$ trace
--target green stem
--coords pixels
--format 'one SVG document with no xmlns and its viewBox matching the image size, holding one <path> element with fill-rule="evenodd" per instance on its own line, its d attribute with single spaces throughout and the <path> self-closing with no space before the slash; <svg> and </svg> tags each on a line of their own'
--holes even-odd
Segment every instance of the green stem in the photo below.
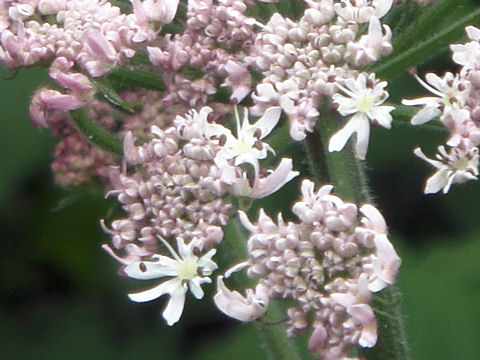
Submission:
<svg viewBox="0 0 480 360">
<path fill-rule="evenodd" d="M 480 7 L 477 7 L 464 16 L 450 24 L 444 27 L 439 32 L 415 46 L 411 46 L 403 51 L 396 51 L 392 54 L 374 65 L 370 70 L 376 73 L 379 77 L 386 78 L 391 78 L 401 73 L 410 67 L 426 61 L 430 57 L 438 52 L 439 49 L 442 49 L 452 42 L 461 38 L 464 34 L 464 28 L 467 23 L 475 23 L 480 21 Z"/>
<path fill-rule="evenodd" d="M 163 82 L 162 76 L 160 74 L 147 71 L 140 69 L 132 69 L 125 67 L 120 67 L 115 69 L 112 73 L 108 74 L 108 78 L 119 83 L 126 86 L 131 87 L 139 87 L 148 89 L 153 90 L 164 91 L 165 89 Z"/>
<path fill-rule="evenodd" d="M 84 108 L 73 111 L 70 112 L 72 122 L 80 133 L 89 141 L 102 149 L 114 154 L 121 155 L 123 154 L 123 148 L 122 141 L 104 130 L 98 127 L 88 115 Z"/>
<path fill-rule="evenodd" d="M 355 158 L 351 148 L 345 149 L 341 152 L 328 153 L 328 141 L 332 134 L 338 130 L 340 123 L 337 115 L 325 108 L 322 112 L 322 116 L 315 131 L 307 137 L 306 148 L 312 172 L 317 181 L 322 182 L 328 181 L 335 186 L 334 192 L 345 199 L 359 204 L 367 202 L 372 203 L 370 192 L 367 185 L 364 164 Z M 369 360 L 404 360 L 409 359 L 408 350 L 399 304 L 400 292 L 395 286 L 390 286 L 374 295 L 372 304 L 374 309 L 379 311 L 377 316 L 378 326 L 378 340 L 374 349 L 362 350 L 362 355 Z"/>
<path fill-rule="evenodd" d="M 281 360 L 313 360 L 312 356 L 307 351 L 306 346 L 296 339 L 286 338 L 285 330 L 282 324 L 272 325 L 264 325 L 258 322 L 254 328 L 258 331 L 258 335 L 262 338 L 265 343 L 265 349 L 270 359 Z M 246 244 L 244 232 L 238 218 L 232 218 L 224 229 L 225 233 L 225 239 L 221 245 L 221 250 L 218 256 L 222 256 L 224 261 L 228 259 L 229 266 L 244 260 L 247 256 L 245 244 Z M 272 301 L 268 308 L 268 317 L 274 321 L 285 318 L 286 308 L 278 301 Z M 236 286 L 240 288 L 250 288 L 255 286 L 256 281 L 240 274 L 236 274 L 232 279 Z"/>
</svg>

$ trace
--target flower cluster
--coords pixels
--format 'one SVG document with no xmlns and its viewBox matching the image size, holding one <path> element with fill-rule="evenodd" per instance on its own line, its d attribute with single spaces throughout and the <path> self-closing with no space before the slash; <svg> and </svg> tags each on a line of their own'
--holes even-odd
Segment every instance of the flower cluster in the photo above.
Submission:
<svg viewBox="0 0 480 360">
<path fill-rule="evenodd" d="M 112 221 L 111 228 L 103 227 L 112 237 L 113 249 L 105 244 L 104 248 L 122 264 L 121 271 L 128 276 L 138 279 L 148 279 L 173 275 L 176 280 L 148 292 L 143 296 L 130 296 L 133 301 L 147 301 L 166 293 L 170 294 L 175 311 L 168 306 L 164 316 L 169 324 L 176 322 L 181 312 L 178 304 L 183 302 L 186 290 L 183 284 L 180 290 L 178 279 L 188 280 L 190 288 L 196 297 L 202 297 L 194 277 L 180 273 L 197 274 L 191 268 L 200 266 L 210 272 L 214 270 L 213 265 L 203 266 L 200 262 L 209 260 L 214 253 L 210 252 L 223 238 L 222 226 L 226 225 L 233 207 L 227 195 L 258 198 L 266 196 L 276 191 L 299 173 L 292 170 L 291 159 L 282 159 L 277 169 L 265 176 L 260 170 L 259 160 L 265 158 L 267 150 L 274 150 L 261 141 L 277 123 L 280 113 L 279 109 L 270 109 L 253 125 L 249 124 L 246 114 L 241 123 L 237 112 L 238 136 L 233 136 L 229 129 L 218 123 L 212 122 L 213 110 L 207 106 L 198 111 L 192 110 L 183 116 L 177 116 L 171 125 L 163 129 L 155 125 L 151 126 L 152 139 L 139 146 L 135 145 L 135 137 L 131 131 L 124 136 L 124 158 L 126 162 L 122 169 L 112 168 L 110 176 L 113 189 L 106 196 L 115 196 L 129 216 Z M 176 265 L 161 255 L 162 245 L 166 246 L 176 261 Z M 176 238 L 179 257 L 168 242 Z M 254 167 L 253 174 L 241 165 L 247 163 Z M 117 256 L 114 252 L 124 252 L 123 256 Z"/>
<path fill-rule="evenodd" d="M 392 49 L 390 42 L 391 32 L 388 26 L 382 25 L 379 19 L 387 13 L 392 5 L 392 0 L 340 1 L 325 0 L 315 1 L 309 0 L 303 15 L 297 22 L 283 17 L 279 13 L 274 14 L 256 38 L 249 62 L 264 73 L 264 78 L 257 86 L 253 98 L 255 105 L 252 109 L 252 113 L 260 114 L 269 106 L 280 105 L 289 117 L 290 125 L 290 136 L 297 141 L 303 140 L 308 132 L 312 132 L 319 115 L 318 109 L 323 99 L 331 97 L 341 91 L 347 95 L 333 98 L 340 108 L 340 112 L 343 116 L 357 113 L 332 142 L 331 151 L 340 151 L 351 135 L 357 132 L 357 157 L 364 158 L 368 141 L 368 129 L 371 122 L 388 128 L 391 120 L 389 112 L 392 108 L 378 107 L 388 96 L 384 89 L 386 82 L 370 84 L 373 74 L 359 73 L 357 69 L 375 62 L 382 56 L 390 53 Z M 356 107 L 352 103 L 359 102 Z"/>
<path fill-rule="evenodd" d="M 61 110 L 66 111 L 80 108 L 88 103 L 94 95 L 94 87 L 89 77 L 100 77 L 136 54 L 138 44 L 144 44 L 155 39 L 155 32 L 150 26 L 150 21 L 158 20 L 139 15 L 139 0 L 135 1 L 137 11 L 132 14 L 122 14 L 119 8 L 104 0 L 67 1 L 63 0 L 29 0 L 25 1 L 4 1 L 0 7 L 0 62 L 12 69 L 34 65 L 40 61 L 50 63 L 49 75 L 62 89 L 41 88 L 34 96 L 30 110 L 32 119 L 37 126 L 45 127 L 49 110 Z M 176 6 L 172 6 L 165 10 L 163 1 L 145 1 L 144 6 L 148 3 L 151 10 L 167 11 L 169 16 L 163 18 L 165 22 L 172 20 L 176 11 Z"/>
<path fill-rule="evenodd" d="M 225 278 L 233 272 L 245 268 L 249 277 L 260 279 L 256 288 L 247 290 L 246 297 L 227 288 L 222 277 L 217 278 L 217 292 L 214 298 L 217 307 L 226 314 L 241 321 L 250 321 L 261 317 L 267 310 L 270 301 L 277 298 L 293 299 L 296 305 L 288 309 L 287 336 L 296 336 L 310 327 L 312 330 L 308 348 L 323 359 L 335 360 L 344 358 L 351 346 L 373 347 L 377 339 L 377 327 L 374 313 L 370 305 L 371 295 L 394 283 L 400 260 L 387 236 L 385 222 L 379 211 L 368 203 L 358 209 L 356 205 L 344 201 L 331 193 L 333 186 L 325 185 L 315 192 L 313 182 L 305 179 L 302 183 L 302 199 L 292 207 L 300 222 L 285 222 L 279 213 L 276 223 L 261 209 L 257 224 L 252 224 L 245 213 L 240 213 L 240 220 L 251 234 L 247 243 L 249 260 L 234 267 L 226 273 Z"/>
<path fill-rule="evenodd" d="M 471 41 L 466 44 L 459 44 L 451 45 L 454 61 L 461 66 L 460 70 L 456 73 L 447 72 L 441 77 L 433 73 L 426 74 L 424 82 L 420 77 L 416 76 L 421 85 L 433 94 L 433 96 L 401 101 L 403 104 L 413 106 L 424 105 L 410 121 L 415 125 L 420 125 L 439 117 L 441 122 L 448 130 L 450 134 L 445 146 L 438 146 L 437 160 L 428 159 L 419 148 L 414 149 L 415 154 L 435 167 L 436 171 L 426 182 L 425 193 L 435 193 L 441 190 L 447 194 L 452 184 L 460 183 L 477 178 L 479 161 L 478 148 L 480 142 L 480 30 L 472 26 L 466 26 L 466 32 Z"/>
<path fill-rule="evenodd" d="M 209 96 L 215 94 L 220 85 L 231 88 L 231 100 L 238 103 L 250 92 L 251 82 L 251 76 L 243 60 L 255 38 L 253 27 L 255 20 L 244 15 L 247 7 L 242 0 L 220 0 L 214 3 L 210 0 L 196 0 L 188 2 L 186 18 L 186 26 L 181 34 L 167 34 L 160 40 L 159 45 L 147 47 L 150 61 L 161 70 L 167 90 L 164 101 L 169 104 L 180 101 L 185 102 L 192 106 L 206 103 Z M 193 69 L 200 73 L 197 77 L 189 76 L 182 71 L 187 69 Z"/>
</svg>

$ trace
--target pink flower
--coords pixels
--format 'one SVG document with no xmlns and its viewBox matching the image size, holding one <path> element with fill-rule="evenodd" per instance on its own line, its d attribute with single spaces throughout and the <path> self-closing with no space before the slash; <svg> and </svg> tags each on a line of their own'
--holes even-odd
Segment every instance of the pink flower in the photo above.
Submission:
<svg viewBox="0 0 480 360">
<path fill-rule="evenodd" d="M 255 292 L 251 289 L 247 289 L 246 296 L 242 296 L 239 292 L 229 290 L 225 285 L 223 281 L 223 276 L 218 276 L 217 281 L 217 291 L 214 297 L 214 301 L 219 310 L 233 318 L 245 322 L 252 321 L 262 316 L 266 311 L 269 301 L 267 288 L 260 284 L 256 285 Z"/>
</svg>

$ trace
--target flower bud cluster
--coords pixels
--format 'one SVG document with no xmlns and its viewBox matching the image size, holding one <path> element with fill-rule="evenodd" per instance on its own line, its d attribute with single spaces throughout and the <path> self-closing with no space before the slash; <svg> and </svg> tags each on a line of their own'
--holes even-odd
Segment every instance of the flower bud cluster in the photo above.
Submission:
<svg viewBox="0 0 480 360">
<path fill-rule="evenodd" d="M 214 3 L 210 0 L 192 0 L 188 2 L 186 28 L 182 33 L 177 35 L 167 34 L 160 41 L 160 45 L 147 47 L 150 61 L 161 69 L 164 78 L 168 93 L 164 101 L 170 104 L 179 101 L 185 102 L 192 106 L 206 103 L 209 96 L 215 94 L 220 85 L 229 87 L 232 91 L 231 100 L 238 103 L 249 93 L 251 85 L 251 76 L 243 60 L 255 37 L 253 30 L 254 19 L 248 17 L 244 14 L 247 7 L 243 0 L 219 0 Z M 194 69 L 202 74 L 199 76 L 189 76 L 188 69 Z"/>
<path fill-rule="evenodd" d="M 425 193 L 448 192 L 452 184 L 464 182 L 470 180 L 476 180 L 479 173 L 478 169 L 479 161 L 478 147 L 480 143 L 480 29 L 473 26 L 466 26 L 466 32 L 471 41 L 465 44 L 456 44 L 449 46 L 453 52 L 453 61 L 462 66 L 457 73 L 447 72 L 441 77 L 431 72 L 425 75 L 426 82 L 419 77 L 415 75 L 420 84 L 434 95 L 415 99 L 403 100 L 403 104 L 412 106 L 424 105 L 410 121 L 415 125 L 422 125 L 438 116 L 442 124 L 447 128 L 450 133 L 445 146 L 439 146 L 436 160 L 427 158 L 419 147 L 414 150 L 415 155 L 426 161 L 436 168 L 436 172 L 426 181 Z"/>
<path fill-rule="evenodd" d="M 85 105 L 92 99 L 94 92 L 89 76 L 94 77 L 102 76 L 125 60 L 134 56 L 136 52 L 135 47 L 139 44 L 151 41 L 155 38 L 155 32 L 135 14 L 122 14 L 119 8 L 104 0 L 67 1 L 63 0 L 29 0 L 25 1 L 3 1 L 0 10 L 0 62 L 12 69 L 34 65 L 40 61 L 51 63 L 49 75 L 63 90 L 44 88 L 35 93 L 30 110 L 32 119 L 35 125 L 42 127 L 46 125 L 46 113 L 50 110 L 61 110 L 66 111 L 80 108 Z"/>
<path fill-rule="evenodd" d="M 279 104 L 289 117 L 291 138 L 298 141 L 303 140 L 308 132 L 312 132 L 319 114 L 317 109 L 324 97 L 330 97 L 338 91 L 337 84 L 343 84 L 346 78 L 357 78 L 357 69 L 375 62 L 382 56 L 391 53 L 391 32 L 388 26 L 382 25 L 379 19 L 388 12 L 392 4 L 391 0 L 338 1 L 328 0 L 306 0 L 307 7 L 302 17 L 296 22 L 275 13 L 256 38 L 249 62 L 264 73 L 264 80 L 256 87 L 256 93 L 253 97 L 255 104 L 252 114 L 261 113 L 267 107 Z"/>
<path fill-rule="evenodd" d="M 116 196 L 128 216 L 124 218 L 114 220 L 111 225 L 111 229 L 104 228 L 112 237 L 113 248 L 126 252 L 126 258 L 116 258 L 124 265 L 159 253 L 160 237 L 169 240 L 180 237 L 188 244 L 195 239 L 199 249 L 207 251 L 218 244 L 223 238 L 223 231 L 221 227 L 226 225 L 232 210 L 232 203 L 228 200 L 227 195 L 258 197 L 266 196 L 277 190 L 298 173 L 292 171 L 291 161 L 283 159 L 278 168 L 266 177 L 255 171 L 254 178 L 248 170 L 240 166 L 243 162 L 232 152 L 231 144 L 239 144 L 228 129 L 212 120 L 217 116 L 210 107 L 203 107 L 199 111 L 193 110 L 182 116 L 177 116 L 171 125 L 162 128 L 156 125 L 152 126 L 150 131 L 153 137 L 142 145 L 136 146 L 136 136 L 131 132 L 126 133 L 124 141 L 124 158 L 126 162 L 122 168 L 112 167 L 110 178 L 113 189 L 106 196 Z M 263 153 L 252 149 L 252 153 L 247 159 L 249 163 L 259 169 L 258 159 L 264 158 Z M 240 147 L 244 150 L 250 145 L 241 139 Z M 244 124 L 243 129 L 255 132 L 256 128 Z M 246 152 L 242 150 L 242 155 L 247 156 Z"/>
<path fill-rule="evenodd" d="M 80 185 L 98 180 L 104 184 L 108 184 L 109 170 L 110 166 L 118 164 L 119 159 L 91 143 L 75 129 L 70 120 L 63 112 L 54 111 L 49 114 L 46 123 L 51 130 L 52 136 L 61 138 L 54 151 L 54 160 L 51 165 L 56 183 L 65 187 Z M 153 124 L 164 125 L 173 117 L 186 111 L 183 106 L 177 106 L 166 108 L 161 105 L 159 94 L 144 90 L 127 90 L 120 94 L 126 103 L 142 103 L 141 107 L 135 112 L 126 116 L 105 102 L 93 100 L 86 109 L 90 116 L 100 128 L 111 133 L 116 132 L 122 137 L 129 131 L 144 139 L 150 139 L 149 129 Z"/>
<path fill-rule="evenodd" d="M 296 304 L 287 311 L 288 319 L 287 336 L 296 336 L 310 327 L 312 330 L 308 348 L 323 359 L 343 359 L 352 346 L 371 347 L 375 345 L 377 338 L 376 318 L 370 305 L 371 293 L 376 292 L 394 283 L 400 260 L 388 238 L 385 221 L 379 211 L 372 205 L 366 204 L 359 209 L 355 204 L 345 202 L 331 193 L 333 186 L 325 185 L 315 192 L 313 182 L 305 179 L 302 183 L 303 199 L 292 207 L 300 222 L 285 222 L 279 214 L 276 222 L 261 210 L 256 224 L 251 223 L 245 213 L 240 213 L 240 220 L 250 233 L 247 245 L 249 259 L 239 267 L 247 267 L 247 274 L 251 277 L 260 279 L 255 290 L 249 290 L 243 301 L 225 287 L 221 278 L 218 282 L 219 289 L 215 299 L 217 306 L 228 315 L 243 321 L 256 319 L 265 313 L 269 301 L 277 298 L 294 300 Z"/>
</svg>

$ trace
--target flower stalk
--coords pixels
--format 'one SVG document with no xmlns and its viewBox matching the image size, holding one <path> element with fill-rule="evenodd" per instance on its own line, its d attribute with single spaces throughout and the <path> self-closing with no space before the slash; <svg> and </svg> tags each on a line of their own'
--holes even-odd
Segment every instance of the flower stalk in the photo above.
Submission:
<svg viewBox="0 0 480 360">
<path fill-rule="evenodd" d="M 347 147 L 344 151 L 332 153 L 328 152 L 328 140 L 338 127 L 339 121 L 338 117 L 333 111 L 329 111 L 324 103 L 321 121 L 319 121 L 315 131 L 306 138 L 306 150 L 312 174 L 319 183 L 327 181 L 335 186 L 335 192 L 344 198 L 359 204 L 372 201 L 363 163 L 355 158 L 351 147 Z M 400 308 L 400 301 L 401 295 L 397 286 L 391 285 L 373 296 L 373 308 L 377 315 L 378 327 L 378 342 L 372 349 L 362 349 L 362 355 L 369 360 L 378 360 L 382 359 L 399 360 L 409 359 L 407 343 Z"/>
</svg>

